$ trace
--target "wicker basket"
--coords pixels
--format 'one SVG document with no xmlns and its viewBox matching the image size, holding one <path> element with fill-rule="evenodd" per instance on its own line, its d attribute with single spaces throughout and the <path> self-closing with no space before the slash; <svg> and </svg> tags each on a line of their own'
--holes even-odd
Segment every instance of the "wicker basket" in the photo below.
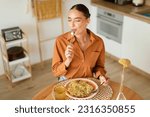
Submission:
<svg viewBox="0 0 150 117">
<path fill-rule="evenodd" d="M 16 59 L 24 58 L 25 57 L 24 50 L 22 47 L 18 46 L 13 46 L 15 47 L 12 47 L 7 50 L 8 54 L 9 61 L 18 60 Z"/>
</svg>

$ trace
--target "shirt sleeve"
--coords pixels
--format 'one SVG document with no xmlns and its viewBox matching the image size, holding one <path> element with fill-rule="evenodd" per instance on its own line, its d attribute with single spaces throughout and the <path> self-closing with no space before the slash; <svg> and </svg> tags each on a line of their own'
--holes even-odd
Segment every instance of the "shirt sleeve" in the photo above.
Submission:
<svg viewBox="0 0 150 117">
<path fill-rule="evenodd" d="M 64 54 L 63 48 L 61 48 L 60 43 L 56 38 L 55 46 L 54 44 L 54 50 L 52 62 L 52 71 L 54 75 L 54 76 L 58 77 L 66 74 L 67 72 L 66 67 L 62 58 L 62 54 Z"/>
</svg>

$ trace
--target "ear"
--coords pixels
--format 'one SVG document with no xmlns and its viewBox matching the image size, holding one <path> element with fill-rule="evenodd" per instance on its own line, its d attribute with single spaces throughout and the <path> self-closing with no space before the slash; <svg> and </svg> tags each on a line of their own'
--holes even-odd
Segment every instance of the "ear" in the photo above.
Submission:
<svg viewBox="0 0 150 117">
<path fill-rule="evenodd" d="M 87 20 L 87 24 L 89 24 L 91 20 L 90 19 L 89 17 Z"/>
</svg>

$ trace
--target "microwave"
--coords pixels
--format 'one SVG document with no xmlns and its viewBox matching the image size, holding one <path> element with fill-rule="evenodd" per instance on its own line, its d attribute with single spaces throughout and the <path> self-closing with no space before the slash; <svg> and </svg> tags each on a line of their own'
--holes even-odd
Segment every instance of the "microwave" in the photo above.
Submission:
<svg viewBox="0 0 150 117">
<path fill-rule="evenodd" d="M 103 0 L 106 1 L 111 2 L 116 4 L 123 5 L 132 3 L 132 0 Z"/>
</svg>

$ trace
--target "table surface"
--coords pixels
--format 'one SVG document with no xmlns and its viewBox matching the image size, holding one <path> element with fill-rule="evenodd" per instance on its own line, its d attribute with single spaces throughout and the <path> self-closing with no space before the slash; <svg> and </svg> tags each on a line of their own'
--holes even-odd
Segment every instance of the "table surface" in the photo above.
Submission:
<svg viewBox="0 0 150 117">
<path fill-rule="evenodd" d="M 52 97 L 52 92 L 53 86 L 55 86 L 58 82 L 56 83 L 52 83 L 49 85 L 40 90 L 36 95 L 34 95 L 32 99 L 35 100 L 54 100 L 53 95 Z M 125 86 L 123 86 L 123 93 L 125 96 L 127 100 L 142 100 L 142 97 L 135 92 L 131 89 Z M 113 91 L 113 94 L 111 98 L 112 100 L 116 100 L 117 96 L 119 92 L 119 90 L 120 84 L 116 82 L 112 81 L 109 81 L 109 84 Z"/>
</svg>

